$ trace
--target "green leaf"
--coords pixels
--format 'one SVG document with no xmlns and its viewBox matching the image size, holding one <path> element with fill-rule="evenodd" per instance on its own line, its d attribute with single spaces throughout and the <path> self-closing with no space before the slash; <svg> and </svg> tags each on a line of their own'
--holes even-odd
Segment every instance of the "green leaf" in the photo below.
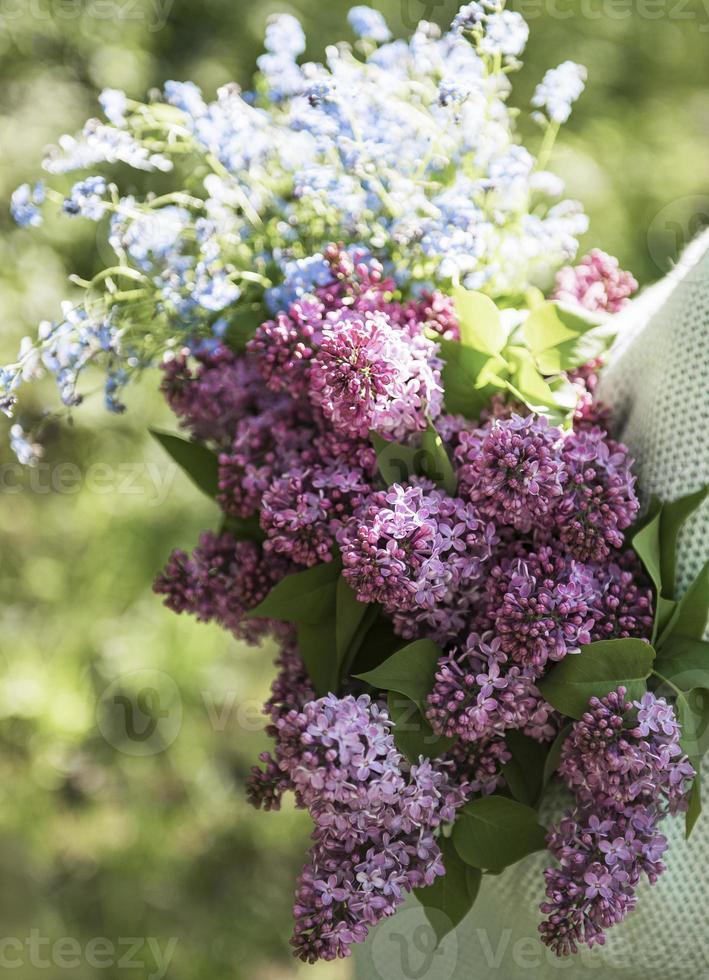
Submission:
<svg viewBox="0 0 709 980">
<path fill-rule="evenodd" d="M 423 454 L 420 448 L 409 447 L 385 440 L 379 434 L 372 431 L 370 437 L 376 453 L 379 471 L 385 484 L 390 487 L 393 483 L 404 484 L 413 476 L 419 474 L 418 466 L 423 460 Z"/>
<path fill-rule="evenodd" d="M 678 635 L 692 639 L 701 639 L 706 629 L 709 616 L 709 559 L 678 604 L 663 637 L 665 643 L 669 637 Z"/>
<path fill-rule="evenodd" d="M 677 635 L 669 639 L 658 654 L 655 669 L 661 675 L 683 691 L 689 691 L 698 687 L 709 688 L 709 643 Z"/>
<path fill-rule="evenodd" d="M 436 758 L 449 750 L 455 742 L 455 738 L 440 737 L 435 734 L 412 699 L 391 691 L 388 696 L 388 706 L 389 714 L 395 726 L 393 732 L 395 744 L 410 762 L 416 763 L 421 755 L 427 758 Z"/>
<path fill-rule="evenodd" d="M 337 581 L 336 598 L 336 649 L 340 676 L 341 678 L 350 673 L 352 665 L 364 640 L 380 611 L 376 604 L 359 602 L 343 575 Z"/>
<path fill-rule="evenodd" d="M 505 733 L 505 741 L 512 757 L 510 761 L 502 766 L 502 770 L 507 785 L 515 800 L 535 808 L 541 794 L 545 761 L 547 756 L 547 747 L 519 731 L 512 730 Z"/>
<path fill-rule="evenodd" d="M 340 574 L 336 587 L 336 646 L 338 658 L 342 663 L 349 650 L 352 642 L 369 608 L 369 604 L 360 602 L 342 574 Z"/>
<path fill-rule="evenodd" d="M 336 652 L 335 619 L 330 619 L 316 623 L 301 622 L 297 624 L 298 647 L 302 659 L 318 697 L 337 692 L 339 680 L 339 663 Z"/>
<path fill-rule="evenodd" d="M 265 321 L 269 319 L 269 315 L 265 312 L 261 306 L 255 306 L 248 309 L 243 309 L 231 314 L 228 327 L 223 338 L 229 347 L 239 353 L 243 353 L 246 349 L 247 342 L 252 338 L 257 328 Z"/>
<path fill-rule="evenodd" d="M 582 330 L 565 324 L 558 305 L 551 300 L 535 307 L 524 322 L 522 329 L 523 336 L 530 350 L 536 354 L 555 348 L 564 341 L 577 337 Z"/>
<path fill-rule="evenodd" d="M 406 641 L 394 633 L 391 622 L 388 618 L 382 615 L 375 605 L 377 616 L 367 628 L 354 660 L 351 671 L 355 675 L 371 670 L 378 666 L 391 656 L 396 651 L 406 645 Z"/>
<path fill-rule="evenodd" d="M 695 690 L 678 695 L 675 704 L 678 721 L 682 730 L 680 744 L 695 769 L 696 775 L 691 789 L 685 823 L 685 836 L 689 837 L 702 810 L 701 799 L 701 760 L 707 748 L 707 730 L 709 726 L 709 691 L 702 689 Z"/>
<path fill-rule="evenodd" d="M 464 863 L 459 856 L 450 838 L 441 837 L 438 841 L 442 854 L 446 875 L 437 878 L 433 884 L 427 887 L 414 889 L 414 895 L 422 905 L 439 943 L 445 935 L 458 925 L 473 906 L 479 890 L 482 877 L 480 870 Z"/>
<path fill-rule="evenodd" d="M 661 555 L 660 537 L 662 504 L 657 498 L 653 498 L 648 512 L 639 529 L 632 535 L 631 542 L 634 549 L 641 560 L 659 595 L 662 590 Z"/>
<path fill-rule="evenodd" d="M 506 382 L 506 386 L 517 398 L 521 400 L 533 411 L 546 416 L 555 422 L 563 422 L 570 416 L 578 401 L 578 394 L 571 383 L 565 377 L 544 378 L 538 369 L 529 351 L 519 347 L 512 347 L 506 352 L 512 371 L 512 382 Z"/>
<path fill-rule="evenodd" d="M 316 565 L 304 571 L 293 573 L 284 577 L 271 591 L 261 603 L 246 615 L 250 618 L 266 618 L 301 623 L 317 624 L 329 619 L 334 620 L 338 577 L 341 570 L 341 561 L 337 559 L 330 562 Z M 333 657 L 336 651 L 336 643 L 333 637 Z"/>
<path fill-rule="evenodd" d="M 690 792 L 688 808 L 685 817 L 685 838 L 688 840 L 702 811 L 701 794 L 701 774 L 698 769 Z"/>
<path fill-rule="evenodd" d="M 646 689 L 645 681 L 651 672 L 655 653 L 650 645 L 639 639 L 628 638 L 600 641 L 582 647 L 580 654 L 569 654 L 560 662 L 537 684 L 543 696 L 553 707 L 572 718 L 580 718 L 588 706 L 589 699 L 593 696 L 602 697 L 621 685 L 627 688 L 629 698 L 640 698 Z"/>
<path fill-rule="evenodd" d="M 225 517 L 221 526 L 222 531 L 228 531 L 236 538 L 240 540 L 245 539 L 256 541 L 263 541 L 265 536 L 260 526 L 258 515 L 249 518 Z"/>
<path fill-rule="evenodd" d="M 445 405 L 448 412 L 455 414 L 461 414 L 467 418 L 477 420 L 482 410 L 488 406 L 490 397 L 495 388 L 487 386 L 485 370 L 493 363 L 498 374 L 504 374 L 506 364 L 499 359 L 493 359 L 488 355 L 465 346 L 459 342 L 437 338 L 444 364 L 442 372 L 442 380 L 445 393 Z"/>
<path fill-rule="evenodd" d="M 682 732 L 680 740 L 680 745 L 698 772 L 701 760 L 706 751 L 709 744 L 709 690 L 702 688 L 695 688 L 690 691 L 677 694 L 675 704 L 675 709 Z"/>
<path fill-rule="evenodd" d="M 429 478 L 435 481 L 437 485 L 451 495 L 455 496 L 457 488 L 457 478 L 452 464 L 442 439 L 433 424 L 429 422 L 427 430 L 423 433 L 422 442 L 422 449 L 427 455 L 427 467 L 430 471 Z"/>
<path fill-rule="evenodd" d="M 483 293 L 458 287 L 453 294 L 454 304 L 460 327 L 461 342 L 465 346 L 489 355 L 497 355 L 502 351 L 506 341 L 506 334 L 501 322 L 499 310 L 493 301 Z"/>
<path fill-rule="evenodd" d="M 541 372 L 548 375 L 570 370 L 598 357 L 609 347 L 615 335 L 615 327 L 612 321 L 576 307 L 569 307 L 557 302 L 548 302 L 535 307 L 523 325 L 522 334 Z"/>
<path fill-rule="evenodd" d="M 402 694 L 414 701 L 420 709 L 424 710 L 426 698 L 434 686 L 436 667 L 442 651 L 432 640 L 420 640 L 409 644 L 389 657 L 383 664 L 371 671 L 357 675 L 359 679 L 364 680 L 377 690 L 392 691 Z"/>
<path fill-rule="evenodd" d="M 543 777 L 543 785 L 546 786 L 550 781 L 557 770 L 561 760 L 561 754 L 564 742 L 570 733 L 573 727 L 572 723 L 568 723 L 559 732 L 549 748 L 544 764 Z"/>
<path fill-rule="evenodd" d="M 218 492 L 218 481 L 219 467 L 217 455 L 203 445 L 172 434 L 150 429 L 150 433 L 162 446 L 171 457 L 186 473 L 197 487 L 211 498 L 215 498 Z"/>
<path fill-rule="evenodd" d="M 370 437 L 376 453 L 379 471 L 386 485 L 390 486 L 395 483 L 404 484 L 414 476 L 424 476 L 452 495 L 456 493 L 457 481 L 453 467 L 442 440 L 432 423 L 429 422 L 419 447 L 406 446 L 385 440 L 376 432 L 370 432 Z"/>
<path fill-rule="evenodd" d="M 653 643 L 665 628 L 674 611 L 674 607 L 669 599 L 664 599 L 662 595 L 663 588 L 662 583 L 661 528 L 663 504 L 653 496 L 647 513 L 630 536 L 631 543 L 642 563 L 654 587 L 656 605 L 652 636 Z"/>
<path fill-rule="evenodd" d="M 662 508 L 660 541 L 661 563 L 661 578 L 663 586 L 663 590 L 668 597 L 674 597 L 675 581 L 676 549 L 678 533 L 687 520 L 703 503 L 709 493 L 709 484 L 700 490 L 671 502 L 664 503 Z"/>
<path fill-rule="evenodd" d="M 653 640 L 658 651 L 662 648 L 669 633 L 669 629 L 677 610 L 677 604 L 674 600 L 668 599 L 661 595 L 657 594 L 655 598 L 655 603 L 656 607 L 655 612 L 653 630 Z"/>
<path fill-rule="evenodd" d="M 538 822 L 535 810 L 514 800 L 497 795 L 476 799 L 462 808 L 454 826 L 452 838 L 458 853 L 465 862 L 475 867 L 497 873 L 531 853 L 545 848 L 546 831 Z"/>
</svg>

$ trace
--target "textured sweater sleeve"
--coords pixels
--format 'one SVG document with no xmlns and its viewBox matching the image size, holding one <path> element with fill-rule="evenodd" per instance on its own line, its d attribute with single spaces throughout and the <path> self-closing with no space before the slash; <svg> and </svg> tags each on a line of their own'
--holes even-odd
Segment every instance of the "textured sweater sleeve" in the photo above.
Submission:
<svg viewBox="0 0 709 980">
<path fill-rule="evenodd" d="M 385 920 L 356 954 L 355 973 L 359 980 L 548 980 L 557 976 L 566 980 L 675 980 L 702 980 L 709 975 L 709 921 L 706 904 L 709 893 L 709 814 L 702 815 L 689 842 L 684 841 L 683 818 L 668 818 L 662 826 L 670 844 L 665 857 L 667 870 L 653 887 L 645 882 L 638 889 L 638 905 L 625 922 L 609 930 L 606 945 L 560 961 L 538 940 L 539 905 L 544 895 L 543 869 L 551 859 L 544 853 L 534 855 L 496 877 L 486 876 L 475 906 L 463 923 L 434 951 L 433 935 L 418 904 L 413 899 L 393 918 Z M 620 315 L 620 332 L 601 380 L 598 398 L 613 407 L 615 435 L 627 444 L 636 461 L 639 491 L 644 502 L 653 493 L 668 501 L 694 491 L 709 481 L 709 237 L 708 233 L 692 244 L 673 273 L 644 293 Z M 709 556 L 709 500 L 680 533 L 676 588 L 681 595 Z M 544 817 L 557 818 L 564 803 L 560 790 L 546 802 Z M 709 765 L 704 761 L 704 786 L 709 785 Z"/>
</svg>

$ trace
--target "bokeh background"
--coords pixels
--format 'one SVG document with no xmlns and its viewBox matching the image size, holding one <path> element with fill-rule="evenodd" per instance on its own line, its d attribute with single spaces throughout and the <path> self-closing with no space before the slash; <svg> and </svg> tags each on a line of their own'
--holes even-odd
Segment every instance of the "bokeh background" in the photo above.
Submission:
<svg viewBox="0 0 709 980">
<path fill-rule="evenodd" d="M 168 613 L 151 592 L 152 579 L 173 546 L 189 547 L 216 518 L 216 509 L 170 466 L 146 434 L 147 425 L 172 425 L 155 392 L 157 377 L 148 375 L 133 391 L 125 417 L 107 417 L 98 398 L 46 434 L 47 453 L 40 469 L 19 474 L 0 439 L 0 954 L 0 972 L 28 978 L 51 976 L 277 980 L 298 975 L 333 980 L 350 976 L 347 964 L 304 969 L 288 955 L 292 887 L 307 845 L 308 821 L 295 811 L 257 815 L 244 803 L 243 780 L 264 743 L 257 707 L 269 687 L 271 651 L 242 648 L 223 632 Z M 87 275 L 99 264 L 93 223 L 53 219 L 38 233 L 12 228 L 5 205 L 18 182 L 37 179 L 43 147 L 96 112 L 95 95 L 104 86 L 123 88 L 136 99 L 167 78 L 194 79 L 209 93 L 231 79 L 248 85 L 268 15 L 285 9 L 300 16 L 310 39 L 307 56 L 318 59 L 325 45 L 348 35 L 344 0 L 0 0 L 0 362 L 14 359 L 19 339 L 57 311 L 71 272 Z M 709 221 L 707 142 L 709 134 L 709 0 L 512 0 L 530 22 L 531 36 L 524 69 L 516 80 L 514 104 L 524 105 L 544 70 L 568 58 L 588 65 L 589 84 L 554 154 L 553 164 L 591 215 L 588 241 L 618 255 L 644 284 L 663 275 L 688 239 Z M 405 35 L 419 18 L 449 23 L 459 5 L 453 0 L 375 0 L 396 34 Z M 153 735 L 148 731 L 152 709 L 169 713 Z M 125 732 L 129 709 L 142 740 Z M 124 724 L 105 707 L 124 704 Z M 141 707 L 134 697 L 155 690 Z"/>
</svg>

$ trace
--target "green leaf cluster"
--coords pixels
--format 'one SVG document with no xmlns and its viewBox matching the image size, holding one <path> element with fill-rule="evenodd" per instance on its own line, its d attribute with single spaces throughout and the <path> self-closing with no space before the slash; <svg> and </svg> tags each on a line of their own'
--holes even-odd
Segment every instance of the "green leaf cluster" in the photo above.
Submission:
<svg viewBox="0 0 709 980">
<path fill-rule="evenodd" d="M 556 424 L 564 424 L 570 420 L 578 396 L 564 373 L 602 354 L 614 339 L 611 322 L 580 309 L 572 309 L 556 302 L 536 300 L 526 320 L 510 333 L 505 329 L 499 310 L 490 298 L 481 293 L 458 288 L 453 295 L 460 326 L 460 342 L 437 338 L 444 362 L 443 379 L 446 409 L 476 420 L 495 392 L 510 394 L 532 411 L 547 417 Z"/>
<path fill-rule="evenodd" d="M 632 545 L 643 563 L 655 591 L 655 617 L 653 627 L 653 642 L 658 652 L 654 670 L 656 677 L 675 699 L 675 708 L 682 731 L 682 745 L 698 773 L 693 789 L 686 824 L 687 836 L 691 833 L 701 811 L 699 766 L 709 743 L 709 644 L 702 639 L 709 619 L 709 559 L 681 598 L 676 595 L 676 565 L 677 543 L 682 527 L 707 498 L 709 487 L 705 488 L 666 504 L 653 497 L 647 513 L 632 536 Z"/>
</svg>

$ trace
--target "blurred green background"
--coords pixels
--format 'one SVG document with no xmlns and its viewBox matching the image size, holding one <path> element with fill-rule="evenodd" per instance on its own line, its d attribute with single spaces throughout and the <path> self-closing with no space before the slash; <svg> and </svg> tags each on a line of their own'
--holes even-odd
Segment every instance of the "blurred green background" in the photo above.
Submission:
<svg viewBox="0 0 709 980">
<path fill-rule="evenodd" d="M 268 692 L 271 651 L 242 648 L 221 630 L 172 615 L 151 592 L 151 581 L 173 546 L 191 547 L 200 529 L 215 523 L 216 512 L 145 437 L 147 424 L 171 426 L 152 375 L 132 392 L 126 417 L 108 417 L 97 398 L 79 410 L 74 421 L 48 431 L 46 460 L 37 471 L 17 472 L 2 440 L 0 540 L 0 971 L 24 977 L 151 977 L 267 980 L 306 975 L 332 980 L 349 976 L 347 964 L 305 969 L 290 958 L 288 944 L 293 883 L 307 846 L 308 820 L 294 811 L 258 815 L 244 803 L 243 780 L 264 743 L 257 706 Z M 318 58 L 325 44 L 347 36 L 345 1 L 229 0 L 0 0 L 0 361 L 13 360 L 20 337 L 57 312 L 69 271 L 87 275 L 100 261 L 92 223 L 51 220 L 39 234 L 10 227 L 6 204 L 16 184 L 37 178 L 42 148 L 95 112 L 95 94 L 105 86 L 124 88 L 135 98 L 167 78 L 194 78 L 209 94 L 228 79 L 249 83 L 268 14 L 284 9 L 300 15 L 310 39 L 308 56 Z M 553 164 L 592 217 L 588 241 L 618 255 L 644 284 L 658 278 L 709 216 L 706 149 L 709 132 L 709 2 L 674 0 L 526 0 L 511 5 L 529 18 L 531 37 L 524 70 L 516 80 L 515 104 L 524 105 L 544 70 L 568 58 L 588 65 L 589 84 L 554 154 Z M 149 689 L 168 714 L 145 742 L 129 738 L 107 705 Z M 447 24 L 458 8 L 454 0 L 377 0 L 395 33 L 404 35 L 420 17 Z M 138 711 L 132 721 L 142 731 L 149 719 Z"/>
</svg>

